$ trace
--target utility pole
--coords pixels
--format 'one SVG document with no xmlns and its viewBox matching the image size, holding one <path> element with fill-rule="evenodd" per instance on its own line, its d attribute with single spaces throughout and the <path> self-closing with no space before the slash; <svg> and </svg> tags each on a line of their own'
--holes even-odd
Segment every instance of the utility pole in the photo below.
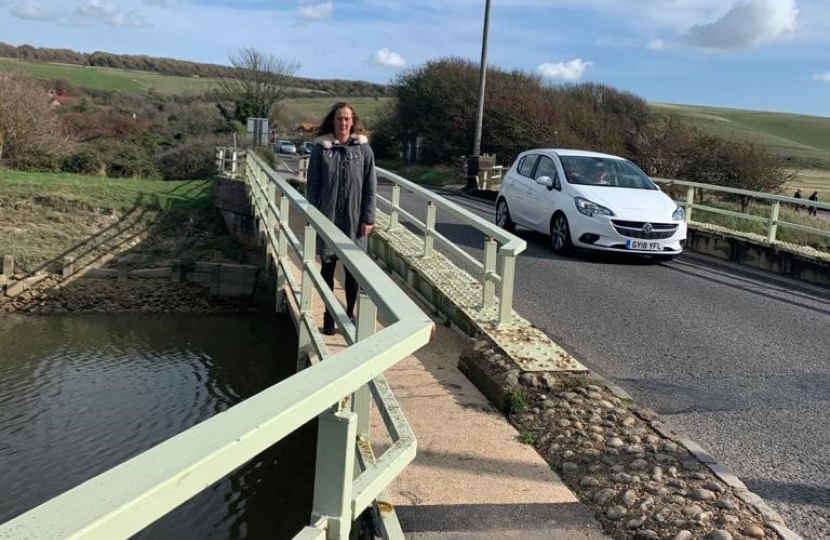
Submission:
<svg viewBox="0 0 830 540">
<path fill-rule="evenodd" d="M 490 5 L 492 1 L 486 0 L 484 23 L 483 30 L 481 59 L 479 85 L 478 107 L 472 155 L 476 156 L 480 155 L 481 140 L 483 119 L 486 78 L 487 60 L 487 47 L 489 24 Z"/>
</svg>

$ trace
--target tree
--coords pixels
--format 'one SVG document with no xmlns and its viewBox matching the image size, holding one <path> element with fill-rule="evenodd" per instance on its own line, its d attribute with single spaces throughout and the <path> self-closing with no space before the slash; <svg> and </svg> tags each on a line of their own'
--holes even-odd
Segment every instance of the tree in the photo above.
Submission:
<svg viewBox="0 0 830 540">
<path fill-rule="evenodd" d="M 24 162 L 31 162 L 36 157 L 50 156 L 65 152 L 69 141 L 62 124 L 56 114 L 50 107 L 50 100 L 47 92 L 41 84 L 29 75 L 21 72 L 0 72 L 0 158 L 13 165 Z"/>
<path fill-rule="evenodd" d="M 233 68 L 229 71 L 222 70 L 216 73 L 218 84 L 219 111 L 228 122 L 235 121 L 245 123 L 248 117 L 273 118 L 277 115 L 279 102 L 284 99 L 294 74 L 300 69 L 300 63 L 283 59 L 249 47 L 241 50 L 237 55 L 228 57 Z"/>
</svg>

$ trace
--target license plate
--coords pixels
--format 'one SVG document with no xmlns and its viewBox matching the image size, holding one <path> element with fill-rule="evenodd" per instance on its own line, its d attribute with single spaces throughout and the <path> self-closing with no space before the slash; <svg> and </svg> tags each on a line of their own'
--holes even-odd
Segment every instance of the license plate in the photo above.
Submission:
<svg viewBox="0 0 830 540">
<path fill-rule="evenodd" d="M 631 250 L 652 251 L 658 250 L 662 250 L 663 247 L 661 242 L 657 241 L 637 240 L 628 239 L 626 243 L 626 248 Z"/>
</svg>

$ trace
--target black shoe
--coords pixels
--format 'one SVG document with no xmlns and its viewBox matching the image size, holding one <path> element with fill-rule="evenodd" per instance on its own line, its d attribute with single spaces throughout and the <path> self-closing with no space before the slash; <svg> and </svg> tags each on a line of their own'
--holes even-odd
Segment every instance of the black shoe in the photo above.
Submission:
<svg viewBox="0 0 830 540">
<path fill-rule="evenodd" d="M 331 335 L 335 335 L 337 332 L 336 327 L 332 326 L 325 326 L 323 329 L 323 334 L 331 336 Z"/>
</svg>

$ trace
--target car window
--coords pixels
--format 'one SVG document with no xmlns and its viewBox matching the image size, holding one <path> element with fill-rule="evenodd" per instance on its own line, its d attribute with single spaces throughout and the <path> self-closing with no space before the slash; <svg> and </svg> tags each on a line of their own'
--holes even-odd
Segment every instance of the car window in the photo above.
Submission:
<svg viewBox="0 0 830 540">
<path fill-rule="evenodd" d="M 556 166 L 554 161 L 550 158 L 546 156 L 541 156 L 534 176 L 537 180 L 543 176 L 549 176 L 552 180 L 556 180 L 558 175 Z"/>
<path fill-rule="evenodd" d="M 632 163 L 627 161 L 619 162 L 618 172 L 619 186 L 640 189 L 658 189 L 656 185 L 637 167 Z"/>
<path fill-rule="evenodd" d="M 520 175 L 530 178 L 532 178 L 533 169 L 539 156 L 535 154 L 531 154 L 523 157 L 518 165 L 517 170 Z"/>
</svg>

